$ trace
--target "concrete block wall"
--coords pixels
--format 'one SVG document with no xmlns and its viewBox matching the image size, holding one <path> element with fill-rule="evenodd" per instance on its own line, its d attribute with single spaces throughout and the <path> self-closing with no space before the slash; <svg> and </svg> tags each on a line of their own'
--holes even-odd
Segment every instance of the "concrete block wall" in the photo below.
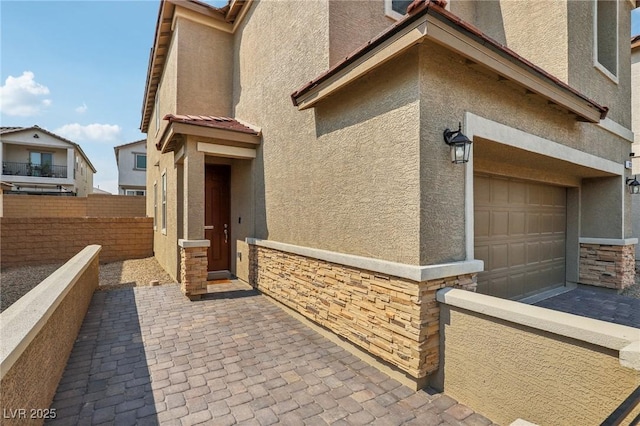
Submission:
<svg viewBox="0 0 640 426">
<path fill-rule="evenodd" d="M 476 283 L 475 274 L 444 278 L 431 281 L 417 282 L 377 272 L 368 271 L 268 248 L 251 245 L 250 250 L 250 282 L 257 289 L 395 367 L 418 384 L 439 367 L 439 307 L 436 301 L 436 291 L 444 287 L 456 287 L 474 290 Z"/>
<path fill-rule="evenodd" d="M 635 280 L 635 245 L 614 245 L 590 244 L 580 243 L 580 253 L 579 276 L 580 283 L 609 288 L 622 289 L 634 284 Z"/>
<path fill-rule="evenodd" d="M 91 194 L 86 197 L 74 197 L 4 194 L 3 199 L 3 216 L 14 218 L 41 217 L 146 217 L 146 202 L 144 196 L 123 196 L 96 194 Z"/>
<path fill-rule="evenodd" d="M 3 337 L 3 347 L 0 372 L 0 399 L 3 411 L 1 424 L 7 425 L 43 424 L 45 415 L 55 419 L 55 414 L 48 411 L 94 292 L 98 285 L 98 254 L 101 248 L 94 246 L 86 248 L 17 302 L 0 314 L 0 333 Z M 33 413 L 30 409 L 42 409 Z M 20 409 L 27 410 L 21 413 Z"/>
<path fill-rule="evenodd" d="M 87 245 L 96 244 L 103 246 L 100 258 L 101 262 L 109 262 L 129 259 L 149 257 L 153 255 L 153 218 L 16 218 L 2 217 L 0 221 L 0 260 L 2 267 L 6 267 L 64 262 Z"/>
</svg>

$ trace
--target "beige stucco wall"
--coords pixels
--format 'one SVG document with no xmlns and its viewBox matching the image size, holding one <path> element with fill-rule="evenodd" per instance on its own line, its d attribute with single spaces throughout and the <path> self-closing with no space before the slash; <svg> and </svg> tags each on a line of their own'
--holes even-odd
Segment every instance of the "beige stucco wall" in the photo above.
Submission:
<svg viewBox="0 0 640 426">
<path fill-rule="evenodd" d="M 636 175 L 640 175 L 640 45 L 632 50 L 631 60 L 632 98 L 632 122 L 635 142 L 632 149 L 636 157 L 632 160 L 633 164 L 633 168 L 632 172 Z M 632 207 L 633 237 L 640 237 L 640 196 L 636 196 L 632 198 Z M 640 244 L 636 244 L 636 262 L 640 265 Z"/>
<path fill-rule="evenodd" d="M 383 0 L 351 0 L 347 1 L 329 1 L 329 43 L 330 65 L 335 64 L 393 24 L 394 20 L 385 15 L 385 6 Z"/>
<path fill-rule="evenodd" d="M 629 142 L 593 124 L 581 123 L 569 115 L 551 107 L 541 98 L 525 94 L 523 90 L 509 83 L 498 81 L 496 77 L 465 64 L 461 57 L 433 43 L 425 42 L 420 46 L 421 90 L 421 138 L 422 224 L 421 263 L 429 263 L 446 259 L 459 260 L 465 257 L 464 234 L 464 211 L 462 207 L 453 209 L 442 206 L 464 206 L 464 167 L 450 164 L 449 149 L 443 142 L 442 131 L 447 127 L 454 127 L 470 112 L 516 129 L 622 164 L 628 156 Z M 512 175 L 570 186 L 580 184 L 582 178 L 589 176 L 592 172 L 567 164 L 559 164 L 559 170 L 545 169 L 540 159 L 521 150 L 515 150 L 516 155 L 503 160 L 507 171 L 511 164 L 531 168 L 525 177 L 518 168 L 512 168 Z M 605 215 L 614 221 L 606 238 L 622 238 L 623 211 L 610 208 L 622 204 L 623 192 L 615 189 L 606 196 L 612 203 L 596 203 L 591 215 L 582 218 L 583 229 L 600 225 L 598 217 Z M 497 157 L 489 152 L 490 144 L 479 143 L 474 150 L 474 156 L 484 159 L 473 166 L 478 172 L 484 164 L 487 172 L 496 172 L 496 164 L 490 162 Z M 626 196 L 624 216 L 626 237 L 631 235 L 630 204 Z M 589 192 L 591 188 L 584 188 L 583 196 Z M 450 73 L 455 68 L 458 72 Z"/>
<path fill-rule="evenodd" d="M 640 372 L 620 365 L 617 352 L 563 337 L 441 304 L 441 337 L 444 347 L 444 392 L 500 424 L 509 424 L 519 417 L 539 425 L 599 425 L 640 383 Z M 638 406 L 629 419 L 640 413 Z"/>
<path fill-rule="evenodd" d="M 594 1 L 568 0 L 549 2 L 521 2 L 509 0 L 491 0 L 475 2 L 453 0 L 451 4 L 451 11 L 479 28 L 491 37 L 578 90 L 597 102 L 610 108 L 608 117 L 627 128 L 631 127 L 628 103 L 630 89 L 629 70 L 625 65 L 629 62 L 630 2 L 619 1 L 619 24 L 618 28 L 619 54 L 618 62 L 619 66 L 618 82 L 613 81 L 594 66 Z"/>
<path fill-rule="evenodd" d="M 263 127 L 263 141 L 255 167 L 256 195 L 256 236 L 282 242 L 407 263 L 417 264 L 419 223 L 418 210 L 418 105 L 417 58 L 414 52 L 372 73 L 319 105 L 313 111 L 299 111 L 291 104 L 290 93 L 298 86 L 328 68 L 328 3 L 310 2 L 300 9 L 298 2 L 262 2 L 253 6 L 245 19 L 246 26 L 237 40 L 240 57 L 236 90 L 236 117 Z M 260 31 L 265 25 L 287 25 L 287 31 Z M 304 62 L 299 59 L 301 51 L 307 52 Z M 252 73 L 244 70 L 256 70 L 259 64 L 261 73 Z M 261 48 L 254 49 L 259 37 Z"/>
<path fill-rule="evenodd" d="M 232 84 L 233 68 L 231 63 L 232 57 L 232 35 L 183 18 L 177 18 L 176 23 L 176 31 L 180 34 L 177 40 L 178 56 L 177 69 L 178 75 L 176 112 L 180 114 L 199 115 L 210 115 L 227 117 L 231 114 Z"/>
<path fill-rule="evenodd" d="M 594 2 L 590 1 L 571 0 L 567 2 L 568 11 L 569 57 L 568 83 L 576 89 L 602 105 L 608 106 L 610 110 L 607 117 L 627 128 L 631 128 L 630 94 L 631 90 L 629 61 L 630 57 L 629 43 L 631 2 L 627 1 L 618 1 L 618 38 L 619 46 L 618 69 L 618 83 L 613 81 L 594 66 L 594 35 L 593 28 L 594 14 Z"/>
</svg>

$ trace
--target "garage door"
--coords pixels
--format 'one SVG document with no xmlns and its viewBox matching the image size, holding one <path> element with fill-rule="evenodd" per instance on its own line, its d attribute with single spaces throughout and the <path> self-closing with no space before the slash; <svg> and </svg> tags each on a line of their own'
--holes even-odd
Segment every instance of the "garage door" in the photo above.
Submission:
<svg viewBox="0 0 640 426">
<path fill-rule="evenodd" d="M 565 278 L 566 192 L 566 188 L 512 179 L 483 175 L 475 175 L 474 181 L 475 237 L 475 258 L 485 261 L 485 272 L 478 274 L 478 292 L 508 299 L 518 299 L 546 289 L 564 284 Z"/>
</svg>

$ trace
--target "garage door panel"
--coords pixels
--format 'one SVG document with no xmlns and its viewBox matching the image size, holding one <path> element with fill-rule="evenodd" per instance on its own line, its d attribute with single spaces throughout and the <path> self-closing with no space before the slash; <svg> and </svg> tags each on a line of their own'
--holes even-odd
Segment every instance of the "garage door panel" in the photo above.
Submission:
<svg viewBox="0 0 640 426">
<path fill-rule="evenodd" d="M 491 269 L 495 271 L 499 271 L 501 269 L 505 269 L 509 266 L 508 262 L 509 246 L 508 244 L 494 244 L 490 246 L 490 260 L 489 264 Z"/>
<path fill-rule="evenodd" d="M 524 242 L 519 243 L 515 243 L 509 245 L 509 267 L 514 268 L 512 267 L 524 266 L 527 264 L 526 259 L 527 259 L 526 252 L 526 246 Z"/>
<path fill-rule="evenodd" d="M 478 292 L 513 299 L 522 297 L 565 282 L 566 189 L 557 187 L 511 179 L 483 176 L 475 179 L 474 191 L 478 191 L 475 199 L 475 252 L 477 258 L 485 261 L 485 272 L 478 274 Z"/>
<path fill-rule="evenodd" d="M 490 213 L 491 215 L 490 237 L 501 236 L 509 236 L 509 230 L 508 226 L 509 222 L 509 212 L 505 211 L 494 211 Z"/>
<path fill-rule="evenodd" d="M 509 235 L 512 236 L 524 235 L 526 227 L 526 213 L 523 211 L 514 211 L 509 213 L 508 219 L 509 223 Z"/>
<path fill-rule="evenodd" d="M 474 231 L 476 238 L 482 238 L 490 236 L 490 211 L 476 211 L 474 219 Z"/>
<path fill-rule="evenodd" d="M 509 182 L 508 180 L 499 178 L 490 178 L 490 190 L 491 198 L 490 202 L 495 205 L 508 204 Z"/>
</svg>

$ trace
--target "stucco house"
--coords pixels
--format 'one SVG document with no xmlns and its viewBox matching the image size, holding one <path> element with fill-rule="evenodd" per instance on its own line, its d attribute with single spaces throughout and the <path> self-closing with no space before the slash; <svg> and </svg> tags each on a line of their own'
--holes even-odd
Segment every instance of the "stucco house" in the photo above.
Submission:
<svg viewBox="0 0 640 426">
<path fill-rule="evenodd" d="M 197 1 L 164 0 L 160 6 L 143 103 L 141 128 L 148 136 L 147 213 L 155 218 L 154 247 L 156 258 L 193 299 L 206 291 L 207 277 L 234 274 L 280 302 L 380 358 L 420 384 L 437 369 L 439 312 L 434 292 L 445 286 L 460 287 L 504 298 L 519 299 L 576 283 L 622 288 L 633 283 L 635 246 L 626 168 L 633 142 L 628 38 L 633 1 L 559 1 L 554 2 L 382 0 L 360 1 L 232 1 L 221 10 Z"/>
<path fill-rule="evenodd" d="M 147 167 L 146 144 L 146 140 L 140 140 L 114 147 L 115 156 L 118 169 L 118 195 L 135 195 L 142 196 L 146 195 L 146 173 Z"/>
<path fill-rule="evenodd" d="M 97 171 L 80 146 L 73 142 L 36 125 L 29 127 L 0 127 L 0 161 L 2 165 L 2 181 L 12 184 L 12 190 L 4 192 L 33 194 L 40 195 L 66 195 L 85 196 L 93 192 L 93 176 Z"/>
</svg>

